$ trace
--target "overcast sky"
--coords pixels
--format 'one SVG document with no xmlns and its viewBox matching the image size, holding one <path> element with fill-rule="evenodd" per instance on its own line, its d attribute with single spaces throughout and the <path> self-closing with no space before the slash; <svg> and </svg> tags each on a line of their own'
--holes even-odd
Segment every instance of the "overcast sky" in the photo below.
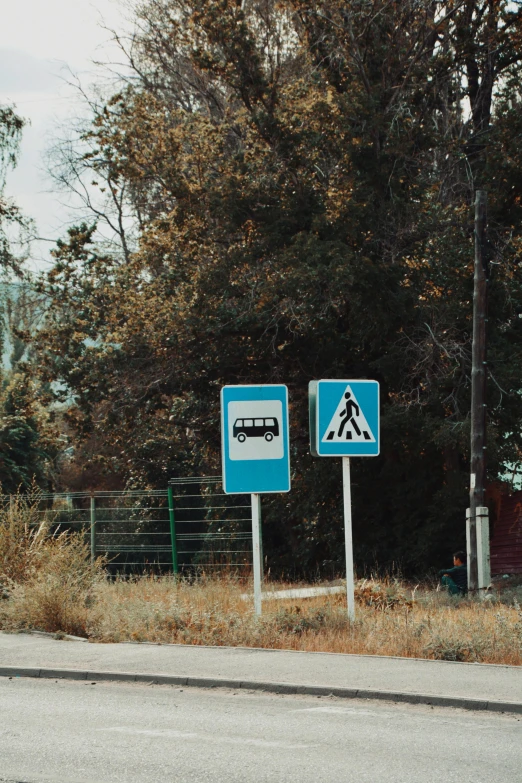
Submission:
<svg viewBox="0 0 522 783">
<path fill-rule="evenodd" d="M 52 185 L 44 170 L 44 154 L 58 125 L 78 110 L 78 100 L 65 80 L 71 77 L 68 69 L 79 76 L 86 86 L 94 77 L 93 60 L 107 60 L 115 57 L 116 53 L 110 42 L 110 34 L 102 25 L 119 30 L 125 29 L 123 13 L 119 0 L 18 0 L 2 4 L 0 31 L 0 103 L 13 104 L 19 114 L 31 122 L 24 130 L 20 159 L 17 169 L 8 176 L 7 194 L 14 199 L 26 215 L 34 219 L 40 236 L 53 239 L 62 234 L 73 218 L 64 203 L 63 195 L 50 192 Z M 34 247 L 39 266 L 43 264 L 51 244 L 40 242 Z"/>
</svg>

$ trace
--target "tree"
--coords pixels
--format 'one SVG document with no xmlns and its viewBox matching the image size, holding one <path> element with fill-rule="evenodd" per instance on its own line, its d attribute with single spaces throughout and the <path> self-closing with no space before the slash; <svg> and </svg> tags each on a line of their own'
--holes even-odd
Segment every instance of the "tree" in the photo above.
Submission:
<svg viewBox="0 0 522 783">
<path fill-rule="evenodd" d="M 10 270 L 20 274 L 20 262 L 13 254 L 11 250 L 10 233 L 13 229 L 26 230 L 27 223 L 14 203 L 4 195 L 6 173 L 9 168 L 16 166 L 19 144 L 24 123 L 23 119 L 18 116 L 11 107 L 0 105 L 0 272 Z"/>
<path fill-rule="evenodd" d="M 1 491 L 6 494 L 15 493 L 20 490 L 28 490 L 35 484 L 49 488 L 48 482 L 52 474 L 51 462 L 57 453 L 57 434 L 53 425 L 52 417 L 39 405 L 37 385 L 30 379 L 28 372 L 16 372 L 0 387 L 0 481 Z"/>
<path fill-rule="evenodd" d="M 23 274 L 22 260 L 12 247 L 23 238 L 29 223 L 16 206 L 4 193 L 7 170 L 15 165 L 24 122 L 11 107 L 0 106 L 0 273 L 1 277 L 0 306 L 0 491 L 7 493 L 30 488 L 34 482 L 44 486 L 52 474 L 52 462 L 57 454 L 57 434 L 53 421 L 54 414 L 43 406 L 41 385 L 32 378 L 30 341 L 35 329 L 35 323 L 42 315 L 42 306 Z"/>
<path fill-rule="evenodd" d="M 15 114 L 11 108 L 0 105 L 0 273 L 5 281 L 0 294 L 0 357 L 3 358 L 5 337 L 4 332 L 6 327 L 7 291 L 5 284 L 7 271 L 19 271 L 19 267 L 11 252 L 8 232 L 13 223 L 19 222 L 20 216 L 16 207 L 4 196 L 6 174 L 9 167 L 15 165 L 20 137 L 23 125 L 23 120 Z"/>
<path fill-rule="evenodd" d="M 382 383 L 383 452 L 380 458 L 354 465 L 356 555 L 360 564 L 402 562 L 406 568 L 425 567 L 462 541 L 468 467 L 470 336 L 472 281 L 472 204 L 474 187 L 494 179 L 489 237 L 492 268 L 490 319 L 492 391 L 489 465 L 493 476 L 519 454 L 521 401 L 515 367 L 520 358 L 519 207 L 521 181 L 518 150 L 521 11 L 518 5 L 488 2 L 269 2 L 152 0 L 137 7 L 139 26 L 128 57 L 136 77 L 97 111 L 83 138 L 82 166 L 89 166 L 98 184 L 130 195 L 141 233 L 137 250 L 110 257 L 95 250 L 93 229 L 78 226 L 55 250 L 55 265 L 43 286 L 51 302 L 48 322 L 39 339 L 44 380 L 63 382 L 64 393 L 74 396 L 78 432 L 102 432 L 117 470 L 126 470 L 128 481 L 161 485 L 172 473 L 219 471 L 219 387 L 225 383 L 287 382 L 291 398 L 294 493 L 271 502 L 267 532 L 271 562 L 287 568 L 297 561 L 305 568 L 341 564 L 340 477 L 330 463 L 313 461 L 307 452 L 307 380 L 323 377 L 374 377 Z"/>
</svg>

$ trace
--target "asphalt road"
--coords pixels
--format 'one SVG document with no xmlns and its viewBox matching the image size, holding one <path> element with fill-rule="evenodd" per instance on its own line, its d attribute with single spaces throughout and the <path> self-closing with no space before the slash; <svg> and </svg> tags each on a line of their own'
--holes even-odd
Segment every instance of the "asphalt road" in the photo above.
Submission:
<svg viewBox="0 0 522 783">
<path fill-rule="evenodd" d="M 146 685 L 0 678 L 0 780 L 28 783 L 146 783 L 169 781 L 177 783 L 264 783 L 436 783 L 522 783 L 522 716 L 483 713 L 418 706 L 300 696 L 281 696 L 258 693 L 188 689 Z"/>
</svg>

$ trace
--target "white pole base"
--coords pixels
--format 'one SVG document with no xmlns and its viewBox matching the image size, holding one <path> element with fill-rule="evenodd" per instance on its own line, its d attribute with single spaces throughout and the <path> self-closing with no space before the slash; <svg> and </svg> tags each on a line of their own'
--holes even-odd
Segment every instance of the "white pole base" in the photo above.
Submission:
<svg viewBox="0 0 522 783">
<path fill-rule="evenodd" d="M 490 586 L 491 580 L 490 550 L 489 529 L 489 511 L 487 507 L 477 507 L 476 512 L 477 565 L 478 577 L 478 589 L 480 595 L 484 595 L 484 591 Z M 466 537 L 467 543 L 468 573 L 469 575 L 470 537 L 470 520 L 471 510 L 468 508 L 466 512 Z"/>
</svg>

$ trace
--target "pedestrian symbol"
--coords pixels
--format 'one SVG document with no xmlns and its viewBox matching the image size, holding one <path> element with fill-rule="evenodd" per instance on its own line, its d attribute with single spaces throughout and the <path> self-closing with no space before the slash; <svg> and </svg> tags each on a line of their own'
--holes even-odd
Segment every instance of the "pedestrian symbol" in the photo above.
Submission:
<svg viewBox="0 0 522 783">
<path fill-rule="evenodd" d="M 375 442 L 375 439 L 364 415 L 350 386 L 351 385 L 347 385 L 333 416 L 322 439 L 323 442 L 341 442 L 345 441 L 360 442 Z"/>
<path fill-rule="evenodd" d="M 311 449 L 314 456 L 377 456 L 379 452 L 379 385 L 377 381 L 361 380 L 322 380 L 311 382 L 309 386 Z"/>
</svg>

